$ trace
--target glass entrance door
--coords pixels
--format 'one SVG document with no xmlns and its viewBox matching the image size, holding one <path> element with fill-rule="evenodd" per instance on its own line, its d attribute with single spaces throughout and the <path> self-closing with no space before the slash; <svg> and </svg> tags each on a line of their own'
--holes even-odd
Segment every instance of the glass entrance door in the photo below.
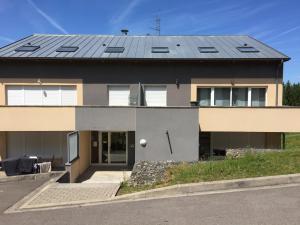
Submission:
<svg viewBox="0 0 300 225">
<path fill-rule="evenodd" d="M 127 164 L 127 132 L 102 132 L 100 136 L 102 141 L 98 141 L 102 144 L 98 147 L 100 147 L 101 161 L 102 164 Z"/>
<path fill-rule="evenodd" d="M 110 133 L 110 163 L 123 164 L 127 163 L 126 162 L 126 147 L 127 149 L 126 133 L 124 132 L 114 132 Z"/>
</svg>

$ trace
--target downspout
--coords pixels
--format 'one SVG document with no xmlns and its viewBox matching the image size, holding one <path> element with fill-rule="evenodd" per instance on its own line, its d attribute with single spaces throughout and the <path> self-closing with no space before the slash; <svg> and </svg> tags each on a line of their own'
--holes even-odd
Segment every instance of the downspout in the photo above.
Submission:
<svg viewBox="0 0 300 225">
<path fill-rule="evenodd" d="M 138 106 L 141 106 L 141 84 L 139 81 L 138 86 L 138 97 L 137 102 L 138 100 Z"/>
<path fill-rule="evenodd" d="M 278 66 L 276 74 L 276 81 L 275 79 L 276 85 L 276 107 L 278 107 L 278 87 L 279 83 L 278 85 L 278 80 L 280 68 L 281 68 L 283 64 L 283 60 L 281 60 L 279 65 Z M 282 146 L 281 146 L 284 150 L 285 148 L 285 133 L 282 133 Z"/>
<path fill-rule="evenodd" d="M 276 73 L 275 84 L 276 82 L 276 95 L 275 104 L 277 108 L 278 104 L 278 93 L 279 87 L 278 89 L 279 82 L 278 84 L 279 80 L 278 82 L 279 77 L 278 79 L 279 75 L 279 72 L 281 67 L 283 63 L 283 60 L 281 60 L 279 65 L 278 66 Z"/>
</svg>

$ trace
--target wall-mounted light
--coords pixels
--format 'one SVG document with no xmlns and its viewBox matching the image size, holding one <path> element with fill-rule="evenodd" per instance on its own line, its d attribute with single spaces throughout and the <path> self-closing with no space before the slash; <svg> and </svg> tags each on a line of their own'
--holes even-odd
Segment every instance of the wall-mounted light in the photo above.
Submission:
<svg viewBox="0 0 300 225">
<path fill-rule="evenodd" d="M 142 147 L 146 147 L 147 143 L 148 142 L 144 139 L 140 139 L 140 144 Z"/>
<path fill-rule="evenodd" d="M 37 79 L 37 83 L 41 85 L 42 84 L 41 79 Z"/>
<path fill-rule="evenodd" d="M 234 80 L 231 80 L 231 85 L 234 86 L 235 84 Z"/>
</svg>

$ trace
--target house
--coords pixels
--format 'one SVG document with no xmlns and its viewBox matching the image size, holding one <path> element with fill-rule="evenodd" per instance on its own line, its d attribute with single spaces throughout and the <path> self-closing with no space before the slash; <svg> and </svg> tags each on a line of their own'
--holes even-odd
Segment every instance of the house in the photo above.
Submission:
<svg viewBox="0 0 300 225">
<path fill-rule="evenodd" d="M 160 160 L 195 161 L 204 154 L 208 155 L 220 149 L 245 147 L 264 148 L 281 148 L 284 132 L 300 132 L 299 114 L 300 109 L 282 106 L 283 72 L 284 62 L 290 60 L 287 56 L 249 36 L 131 36 L 93 35 L 53 35 L 35 34 L 8 45 L 0 49 L 0 158 L 19 156 L 25 154 L 34 154 L 53 161 L 56 166 L 63 166 L 67 161 L 74 179 L 92 164 L 111 165 L 131 165 L 140 160 Z"/>
</svg>

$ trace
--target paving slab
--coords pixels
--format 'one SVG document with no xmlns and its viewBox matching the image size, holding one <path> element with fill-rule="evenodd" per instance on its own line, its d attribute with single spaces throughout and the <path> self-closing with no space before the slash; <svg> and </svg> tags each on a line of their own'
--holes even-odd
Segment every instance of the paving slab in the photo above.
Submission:
<svg viewBox="0 0 300 225">
<path fill-rule="evenodd" d="M 118 191 L 121 182 L 129 178 L 132 171 L 88 171 L 88 173 L 84 174 L 81 179 L 81 183 L 64 183 L 50 183 L 39 191 L 33 195 L 25 202 L 18 209 L 28 209 L 49 207 L 67 205 L 98 202 L 108 200 L 114 198 Z"/>
<path fill-rule="evenodd" d="M 20 207 L 20 209 L 37 208 L 56 206 L 65 205 L 77 204 L 82 203 L 102 201 L 107 200 L 113 198 L 116 194 L 119 188 L 119 183 L 101 183 L 96 184 L 88 183 L 78 183 L 68 184 L 52 183 L 47 186 Z"/>
</svg>

